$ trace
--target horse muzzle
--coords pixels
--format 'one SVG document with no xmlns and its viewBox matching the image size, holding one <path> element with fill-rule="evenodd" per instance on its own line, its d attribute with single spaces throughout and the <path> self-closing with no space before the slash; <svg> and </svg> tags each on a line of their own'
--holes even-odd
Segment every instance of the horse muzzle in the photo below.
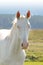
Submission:
<svg viewBox="0 0 43 65">
<path fill-rule="evenodd" d="M 28 42 L 24 41 L 26 42 L 24 42 L 21 44 L 22 48 L 23 49 L 27 49 L 28 47 Z"/>
</svg>

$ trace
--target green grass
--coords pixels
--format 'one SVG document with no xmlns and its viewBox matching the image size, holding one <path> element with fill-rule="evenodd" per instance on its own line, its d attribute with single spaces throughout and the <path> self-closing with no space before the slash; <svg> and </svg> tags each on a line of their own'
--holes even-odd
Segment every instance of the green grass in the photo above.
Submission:
<svg viewBox="0 0 43 65">
<path fill-rule="evenodd" d="M 24 65 L 43 65 L 43 62 L 25 62 Z"/>
<path fill-rule="evenodd" d="M 26 61 L 38 61 L 42 62 L 43 60 L 43 43 L 30 43 L 29 46 L 29 50 L 26 50 L 27 56 L 26 57 Z"/>
<path fill-rule="evenodd" d="M 30 31 L 29 40 L 29 49 L 26 50 L 26 54 L 27 54 L 25 62 L 37 62 L 35 61 L 39 62 L 43 62 L 43 30 L 32 30 Z"/>
<path fill-rule="evenodd" d="M 43 65 L 43 30 L 32 30 L 30 31 L 29 40 L 29 49 L 26 50 L 26 55 L 27 53 L 26 59 L 24 63 L 24 65 Z"/>
<path fill-rule="evenodd" d="M 43 30 L 31 30 L 30 33 L 29 37 L 29 41 L 34 42 L 43 42 Z"/>
</svg>

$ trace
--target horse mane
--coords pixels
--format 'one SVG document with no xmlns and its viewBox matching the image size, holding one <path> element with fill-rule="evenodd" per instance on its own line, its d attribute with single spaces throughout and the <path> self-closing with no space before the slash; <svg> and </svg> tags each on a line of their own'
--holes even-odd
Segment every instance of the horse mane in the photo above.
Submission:
<svg viewBox="0 0 43 65">
<path fill-rule="evenodd" d="M 10 36 L 11 46 L 11 53 L 12 51 L 11 55 L 13 52 L 12 50 L 14 50 L 14 53 L 17 53 L 19 51 L 20 45 L 20 38 L 19 40 L 18 35 L 19 37 L 16 25 L 17 21 L 17 19 L 16 17 L 13 21 L 13 23 L 10 34 L 9 38 Z M 16 40 L 16 41 L 15 42 L 15 40 Z M 18 43 L 19 43 L 19 44 L 18 45 Z"/>
</svg>

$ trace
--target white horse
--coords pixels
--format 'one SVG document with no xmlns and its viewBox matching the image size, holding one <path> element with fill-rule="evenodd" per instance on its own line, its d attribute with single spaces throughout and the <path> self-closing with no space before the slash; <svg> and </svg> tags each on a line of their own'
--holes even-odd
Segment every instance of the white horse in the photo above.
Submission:
<svg viewBox="0 0 43 65">
<path fill-rule="evenodd" d="M 20 11 L 18 11 L 15 18 L 13 22 L 12 28 L 9 30 L 5 29 L 7 30 L 3 29 L 1 29 L 0 32 L 0 65 L 23 65 L 24 59 L 25 61 L 25 55 L 26 57 L 25 51 L 22 49 L 26 49 L 28 46 L 28 35 L 30 28 L 30 24 L 29 20 L 30 16 L 30 11 L 28 11 L 26 16 L 21 16 L 19 12 Z"/>
</svg>

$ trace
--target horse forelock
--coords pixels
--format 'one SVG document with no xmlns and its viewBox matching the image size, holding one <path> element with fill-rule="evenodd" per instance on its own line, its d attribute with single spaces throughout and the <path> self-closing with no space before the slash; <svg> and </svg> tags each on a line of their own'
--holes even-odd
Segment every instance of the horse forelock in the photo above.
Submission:
<svg viewBox="0 0 43 65">
<path fill-rule="evenodd" d="M 20 16 L 21 20 L 22 19 L 26 17 L 23 15 Z"/>
<path fill-rule="evenodd" d="M 12 23 L 14 24 L 17 23 L 17 19 L 18 21 L 17 17 L 15 17 Z M 23 15 L 21 15 L 19 19 L 24 19 L 26 17 Z"/>
</svg>

